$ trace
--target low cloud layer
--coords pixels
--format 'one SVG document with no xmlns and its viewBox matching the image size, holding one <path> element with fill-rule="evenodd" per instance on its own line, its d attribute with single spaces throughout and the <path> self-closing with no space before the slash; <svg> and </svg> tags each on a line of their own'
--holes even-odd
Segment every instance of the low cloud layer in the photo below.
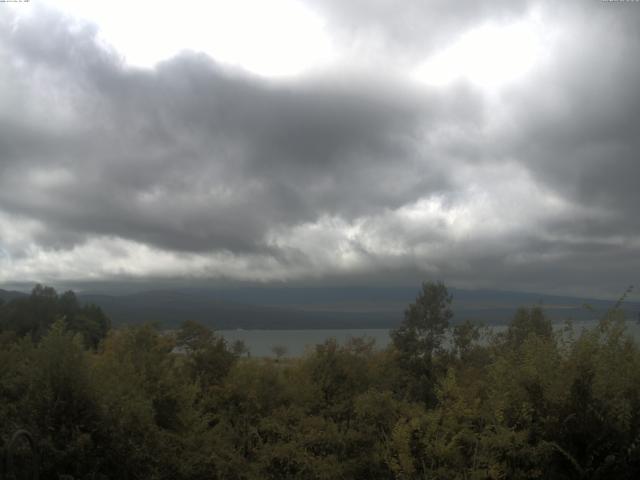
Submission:
<svg viewBox="0 0 640 480">
<path fill-rule="evenodd" d="M 185 52 L 148 70 L 131 68 L 97 38 L 98 27 L 80 23 L 51 8 L 20 17 L 8 10 L 0 12 L 0 258 L 0 281 L 82 281 L 177 278 L 265 281 L 334 281 L 412 283 L 421 278 L 442 278 L 456 285 L 607 294 L 637 282 L 640 269 L 640 137 L 636 119 L 640 111 L 639 6 L 596 2 L 560 6 L 532 3 L 494 2 L 491 7 L 463 8 L 463 4 L 410 2 L 401 9 L 386 2 L 309 3 L 324 18 L 343 55 L 332 66 L 290 79 L 267 79 L 226 66 L 205 55 Z M 427 57 L 476 24 L 515 21 L 535 10 L 555 36 L 547 56 L 524 77 L 493 91 L 463 80 L 438 88 L 419 84 L 401 69 L 422 56 Z M 371 54 L 365 65 L 356 58 L 364 51 Z"/>
</svg>

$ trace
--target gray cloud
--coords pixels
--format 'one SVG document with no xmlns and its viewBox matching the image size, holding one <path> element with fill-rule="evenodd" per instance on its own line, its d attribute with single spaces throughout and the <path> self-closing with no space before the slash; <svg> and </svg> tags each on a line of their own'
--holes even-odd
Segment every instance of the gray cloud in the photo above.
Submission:
<svg viewBox="0 0 640 480">
<path fill-rule="evenodd" d="M 167 248 L 191 250 L 224 248 L 236 251 L 259 248 L 265 231 L 273 225 L 315 220 L 322 213 L 359 215 L 382 206 L 400 205 L 431 190 L 439 189 L 447 182 L 435 161 L 420 156 L 419 145 L 421 131 L 434 117 L 457 116 L 460 102 L 404 92 L 392 78 L 369 86 L 362 77 L 346 81 L 331 75 L 294 84 L 274 85 L 258 79 L 227 72 L 204 56 L 186 54 L 160 66 L 154 73 L 126 69 L 115 55 L 104 52 L 92 41 L 95 31 L 89 28 L 73 33 L 62 27 L 56 14 L 41 14 L 35 24 L 22 25 L 9 37 L 13 55 L 27 65 L 25 74 L 40 76 L 26 82 L 64 82 L 58 101 L 68 108 L 70 118 L 61 125 L 26 125 L 3 141 L 5 179 L 12 181 L 3 189 L 2 202 L 6 210 L 37 217 L 68 231 L 121 235 Z M 44 176 L 53 168 L 62 169 L 71 182 L 40 186 L 41 191 L 26 198 L 16 190 L 23 188 L 25 178 L 40 167 Z M 421 176 L 415 177 L 416 162 L 425 169 Z M 393 177 L 392 189 L 379 180 Z M 53 32 L 44 39 L 40 31 Z M 450 104 L 454 106 L 453 115 L 447 113 Z"/>
<path fill-rule="evenodd" d="M 640 18 L 640 9 L 623 5 L 615 9 L 606 2 L 595 2 L 583 8 L 561 9 L 560 16 L 571 28 L 564 37 L 563 47 L 556 52 L 552 66 L 540 75 L 532 78 L 522 91 L 512 97 L 511 111 L 518 130 L 515 135 L 504 139 L 508 147 L 539 180 L 575 203 L 606 213 L 606 217 L 590 218 L 588 222 L 566 219 L 566 224 L 552 224 L 554 230 L 573 232 L 586 237 L 609 234 L 613 236 L 622 234 L 637 238 L 640 230 L 637 213 L 640 197 L 637 180 L 640 176 L 640 137 L 636 119 L 640 110 L 640 67 L 630 59 L 637 57 L 640 47 L 640 36 L 636 27 Z"/>
<path fill-rule="evenodd" d="M 98 277 L 186 275 L 248 279 L 349 278 L 356 280 L 381 275 L 396 283 L 427 276 L 440 276 L 461 285 L 511 287 L 568 291 L 574 286 L 617 290 L 637 280 L 640 254 L 638 127 L 640 69 L 634 61 L 640 51 L 640 34 L 635 32 L 640 10 L 597 2 L 558 7 L 553 26 L 562 34 L 547 63 L 494 98 L 464 81 L 439 89 L 425 88 L 393 72 L 335 68 L 289 80 L 268 80 L 220 65 L 203 54 L 184 53 L 149 70 L 133 69 L 96 41 L 96 27 L 76 24 L 55 11 L 42 10 L 18 23 L 9 15 L 0 18 L 0 227 L 0 239 L 7 280 L 22 280 L 27 274 L 66 278 Z M 518 19 L 537 3 L 410 2 L 401 8 L 388 2 L 312 2 L 338 40 L 350 45 L 363 35 L 379 44 L 378 63 L 395 54 L 415 59 L 447 43 L 472 26 L 491 19 Z"/>
</svg>

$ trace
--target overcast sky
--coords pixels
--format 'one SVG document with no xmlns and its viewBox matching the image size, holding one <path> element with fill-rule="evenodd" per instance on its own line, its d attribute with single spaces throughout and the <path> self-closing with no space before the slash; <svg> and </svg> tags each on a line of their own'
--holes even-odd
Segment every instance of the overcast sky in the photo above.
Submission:
<svg viewBox="0 0 640 480">
<path fill-rule="evenodd" d="M 34 0 L 28 3 L 0 3 L 0 285 L 37 281 L 48 283 L 145 280 L 285 282 L 289 284 L 413 284 L 423 279 L 442 279 L 455 286 L 594 295 L 617 294 L 640 278 L 640 3 L 589 0 L 537 2 L 459 0 L 299 0 L 45 2 Z"/>
</svg>

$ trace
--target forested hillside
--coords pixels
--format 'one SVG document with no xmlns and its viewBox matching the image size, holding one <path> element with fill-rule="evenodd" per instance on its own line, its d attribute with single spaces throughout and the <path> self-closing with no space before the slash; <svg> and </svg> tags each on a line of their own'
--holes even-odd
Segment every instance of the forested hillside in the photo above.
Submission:
<svg viewBox="0 0 640 480">
<path fill-rule="evenodd" d="M 392 346 L 380 351 L 367 339 L 355 339 L 343 346 L 329 340 L 304 357 L 292 359 L 250 358 L 240 345 L 228 345 L 208 327 L 189 321 L 171 335 L 148 325 L 112 329 L 99 307 L 79 305 L 71 292 L 59 295 L 52 289 L 37 286 L 31 295 L 0 304 L 0 437 L 4 442 L 17 427 L 33 432 L 41 452 L 41 479 L 69 475 L 77 479 L 434 479 L 633 479 L 640 474 L 640 350 L 626 332 L 620 302 L 607 312 L 594 330 L 554 329 L 540 307 L 519 310 L 502 335 L 469 323 L 452 326 L 452 298 L 443 284 L 425 283 L 415 301 L 406 307 L 403 323 L 392 333 Z M 452 334 L 453 343 L 444 343 L 446 333 Z"/>
</svg>

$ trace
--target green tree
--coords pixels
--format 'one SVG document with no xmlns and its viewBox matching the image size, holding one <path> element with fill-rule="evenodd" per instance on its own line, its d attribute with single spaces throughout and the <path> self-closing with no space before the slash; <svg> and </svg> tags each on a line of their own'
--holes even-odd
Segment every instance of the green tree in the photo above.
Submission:
<svg viewBox="0 0 640 480">
<path fill-rule="evenodd" d="M 60 318 L 64 320 L 67 330 L 81 334 L 87 346 L 94 348 L 105 338 L 110 327 L 110 321 L 101 308 L 93 304 L 81 305 L 73 291 L 68 291 L 60 295 L 52 287 L 48 287 L 37 284 L 29 296 L 15 298 L 0 306 L 0 331 L 10 331 L 21 337 L 27 336 L 38 342 L 45 335 L 55 321 Z"/>
<path fill-rule="evenodd" d="M 469 355 L 474 345 L 480 338 L 480 328 L 469 320 L 468 320 L 463 323 L 455 326 L 453 329 L 453 343 L 456 353 L 460 359 L 465 360 Z"/>
<path fill-rule="evenodd" d="M 534 306 L 530 308 L 519 308 L 509 325 L 506 335 L 508 344 L 514 347 L 518 347 L 522 345 L 529 335 L 533 335 L 548 339 L 552 338 L 553 332 L 551 321 L 545 317 L 544 312 L 540 306 Z"/>
<path fill-rule="evenodd" d="M 197 322 L 191 321 L 184 321 L 176 334 L 176 346 L 184 351 L 185 357 L 184 365 L 190 378 L 198 383 L 204 392 L 213 386 L 220 384 L 238 358 L 238 354 L 231 350 L 223 337 L 217 335 L 209 328 Z"/>
<path fill-rule="evenodd" d="M 449 326 L 449 322 L 453 315 L 451 307 L 452 298 L 443 282 L 424 282 L 421 291 L 414 302 L 405 310 L 404 319 L 400 327 L 391 332 L 391 337 L 398 356 L 398 360 L 401 367 L 410 377 L 404 381 L 409 395 L 414 399 L 431 403 L 435 401 L 435 392 L 434 387 L 437 367 L 434 356 L 442 351 L 442 345 L 445 333 Z"/>
<path fill-rule="evenodd" d="M 401 354 L 411 360 L 423 359 L 428 361 L 441 347 L 443 338 L 453 314 L 451 307 L 452 297 L 443 283 L 424 282 L 420 293 L 415 300 L 405 311 L 404 320 L 399 328 L 392 331 L 391 335 L 394 345 Z"/>
<path fill-rule="evenodd" d="M 205 446 L 193 438 L 203 430 L 204 419 L 195 407 L 197 390 L 180 368 L 180 356 L 174 352 L 175 342 L 171 335 L 163 334 L 149 324 L 117 330 L 111 333 L 93 362 L 93 375 L 101 405 L 102 422 L 99 434 L 104 451 L 102 455 L 104 468 L 114 478 L 178 478 L 199 478 L 191 473 L 198 470 L 193 463 L 204 463 L 202 450 Z"/>
<path fill-rule="evenodd" d="M 276 362 L 279 362 L 283 356 L 284 357 L 287 353 L 287 347 L 283 345 L 274 345 L 271 350 L 272 352 L 276 357 Z"/>
<path fill-rule="evenodd" d="M 28 390 L 21 404 L 23 423 L 37 435 L 41 452 L 43 478 L 52 478 L 57 474 L 70 474 L 81 478 L 89 473 L 99 461 L 95 433 L 99 427 L 99 400 L 94 394 L 88 354 L 85 350 L 81 338 L 68 330 L 63 320 L 59 319 L 54 324 L 33 351 L 28 380 Z"/>
</svg>

